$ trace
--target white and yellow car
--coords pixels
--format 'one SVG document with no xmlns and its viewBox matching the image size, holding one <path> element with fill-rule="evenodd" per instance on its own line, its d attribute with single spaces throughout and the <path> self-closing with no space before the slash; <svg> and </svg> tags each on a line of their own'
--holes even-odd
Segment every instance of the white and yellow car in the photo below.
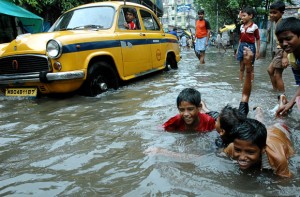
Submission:
<svg viewBox="0 0 300 197">
<path fill-rule="evenodd" d="M 42 94 L 68 93 L 80 91 L 83 95 L 90 96 L 95 96 L 110 88 L 117 89 L 120 82 L 128 80 L 153 72 L 170 67 L 176 69 L 180 58 L 178 42 L 176 37 L 170 34 L 165 33 L 156 15 L 149 9 L 139 4 L 120 1 L 114 1 L 112 2 L 102 2 L 83 5 L 72 9 L 63 14 L 55 23 L 48 32 L 36 34 L 27 34 L 21 35 L 11 42 L 0 45 L 0 88 L 4 91 L 7 96 L 35 96 L 37 93 Z M 124 25 L 125 21 L 125 13 L 130 8 L 134 9 L 135 13 L 135 23 L 137 28 L 134 30 L 127 30 Z"/>
</svg>

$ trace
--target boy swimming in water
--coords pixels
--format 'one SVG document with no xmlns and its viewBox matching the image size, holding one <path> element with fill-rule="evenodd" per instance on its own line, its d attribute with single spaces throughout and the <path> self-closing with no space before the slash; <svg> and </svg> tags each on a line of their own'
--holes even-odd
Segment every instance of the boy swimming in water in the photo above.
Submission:
<svg viewBox="0 0 300 197">
<path fill-rule="evenodd" d="M 264 124 L 257 120 L 248 118 L 246 120 L 235 127 L 231 132 L 234 140 L 224 151 L 228 155 L 237 161 L 239 166 L 241 170 L 252 170 L 257 169 L 262 170 L 264 169 L 271 170 L 277 175 L 283 177 L 291 177 L 292 174 L 288 166 L 288 160 L 294 153 L 292 145 L 290 139 L 290 134 L 288 128 L 285 124 L 281 124 L 277 123 L 267 129 Z"/>
<path fill-rule="evenodd" d="M 201 102 L 201 96 L 200 92 L 192 88 L 186 88 L 181 91 L 177 98 L 177 107 L 179 111 L 179 114 L 171 118 L 162 125 L 166 131 L 175 132 L 205 132 L 212 131 L 215 127 L 215 119 L 209 115 L 205 114 L 202 110 L 205 106 L 203 102 Z"/>
</svg>

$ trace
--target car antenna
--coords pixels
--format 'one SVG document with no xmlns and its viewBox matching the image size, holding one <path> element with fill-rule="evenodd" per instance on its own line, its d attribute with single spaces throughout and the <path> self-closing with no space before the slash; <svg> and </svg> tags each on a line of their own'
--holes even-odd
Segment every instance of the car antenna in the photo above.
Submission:
<svg viewBox="0 0 300 197">
<path fill-rule="evenodd" d="M 126 5 L 126 0 L 124 0 L 124 5 Z"/>
</svg>

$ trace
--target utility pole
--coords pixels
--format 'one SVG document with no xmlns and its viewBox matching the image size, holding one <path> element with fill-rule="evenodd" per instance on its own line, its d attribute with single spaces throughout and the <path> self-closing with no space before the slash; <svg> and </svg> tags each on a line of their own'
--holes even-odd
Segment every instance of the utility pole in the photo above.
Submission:
<svg viewBox="0 0 300 197">
<path fill-rule="evenodd" d="M 216 33 L 218 33 L 218 19 L 219 15 L 218 8 L 218 2 L 217 5 L 217 15 L 216 28 Z"/>
</svg>

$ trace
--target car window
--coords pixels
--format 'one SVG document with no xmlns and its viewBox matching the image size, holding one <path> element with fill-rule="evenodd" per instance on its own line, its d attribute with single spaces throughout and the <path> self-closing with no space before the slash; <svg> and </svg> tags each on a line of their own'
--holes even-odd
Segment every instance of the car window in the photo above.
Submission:
<svg viewBox="0 0 300 197">
<path fill-rule="evenodd" d="M 124 25 L 127 23 L 128 25 L 128 15 L 129 13 L 133 15 L 133 17 L 132 21 L 135 25 L 135 30 L 139 30 L 140 29 L 140 25 L 138 17 L 137 10 L 133 7 L 125 7 L 120 10 L 120 12 L 118 22 L 118 27 L 121 29 L 126 29 L 130 30 L 131 29 L 127 27 L 129 26 Z"/>
<path fill-rule="evenodd" d="M 60 17 L 56 23 L 51 27 L 49 31 L 71 30 L 78 29 L 84 29 L 88 28 L 99 29 L 109 29 L 112 25 L 115 12 L 113 7 L 101 6 L 97 7 L 93 7 L 83 8 L 75 10 L 68 12 Z"/>
<path fill-rule="evenodd" d="M 159 31 L 160 29 L 160 27 L 158 23 L 155 19 L 153 15 L 149 12 L 144 10 L 140 10 L 140 12 L 144 26 L 145 29 L 148 30 L 155 30 Z"/>
<path fill-rule="evenodd" d="M 125 16 L 123 8 L 122 10 L 121 8 L 118 20 L 118 25 L 119 29 L 125 29 L 125 28 L 124 24 L 126 20 L 125 21 Z"/>
</svg>

